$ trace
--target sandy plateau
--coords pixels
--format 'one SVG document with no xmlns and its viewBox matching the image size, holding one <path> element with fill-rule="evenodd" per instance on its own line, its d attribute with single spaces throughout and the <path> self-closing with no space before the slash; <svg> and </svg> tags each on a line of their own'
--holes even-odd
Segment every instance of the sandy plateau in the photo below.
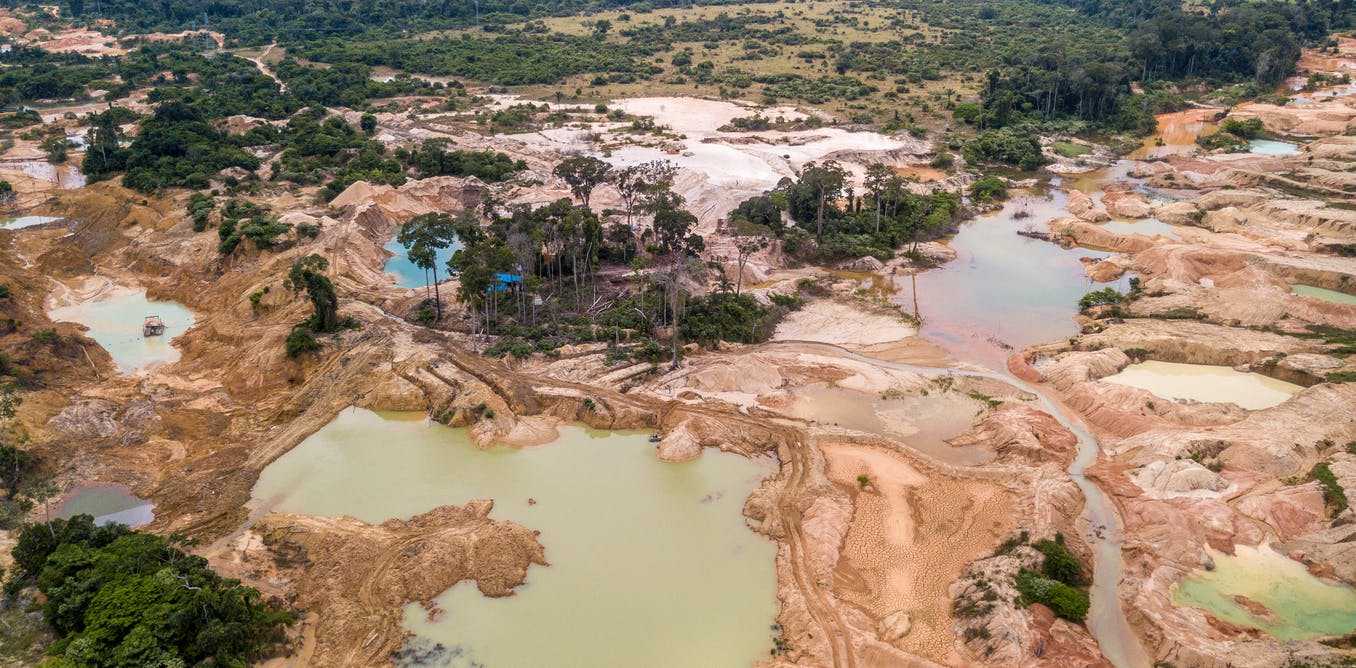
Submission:
<svg viewBox="0 0 1356 668">
<path fill-rule="evenodd" d="M 825 289 L 782 323 L 771 343 L 692 352 L 681 368 L 605 364 L 605 344 L 575 346 L 558 357 L 506 362 L 475 354 L 468 334 L 427 329 L 402 319 L 424 294 L 391 285 L 383 244 L 414 214 L 472 208 L 488 190 L 507 202 L 548 202 L 569 194 L 549 170 L 564 155 L 594 152 L 618 164 L 668 157 L 681 167 L 676 183 L 701 221 L 709 259 L 732 266 L 733 244 L 720 230 L 727 211 L 811 161 L 834 157 L 856 174 L 877 160 L 905 171 L 927 163 L 928 141 L 832 129 L 738 134 L 718 130 L 746 108 L 732 103 L 681 99 L 626 100 L 615 106 L 654 117 L 686 137 L 650 147 L 578 127 L 492 138 L 444 124 L 437 115 L 380 114 L 380 134 L 398 146 L 443 135 L 465 148 L 495 148 L 526 161 L 540 185 L 487 185 L 474 179 L 439 177 L 395 187 L 356 183 L 326 207 L 289 195 L 271 203 L 284 220 L 320 225 L 314 245 L 221 260 L 214 235 L 193 234 L 185 195 L 149 198 L 107 182 L 65 189 L 59 179 L 18 182 L 23 207 L 63 222 L 0 233 L 0 272 L 26 322 L 57 329 L 61 346 L 21 348 L 39 383 L 19 412 L 37 450 L 60 464 L 60 480 L 121 482 L 156 505 L 152 531 L 194 534 L 214 566 L 307 611 L 295 630 L 295 654 L 275 665 L 383 665 L 407 640 L 401 613 L 410 602 L 427 603 L 461 580 L 488 596 L 509 596 L 552 551 L 531 527 L 498 518 L 489 499 L 377 524 L 271 512 L 267 503 L 249 506 L 259 472 L 350 407 L 426 412 L 468 429 L 477 444 L 539 445 L 563 422 L 658 432 L 657 457 L 677 461 L 700 457 L 705 447 L 776 459 L 776 469 L 743 504 L 750 527 L 776 544 L 777 648 L 768 666 L 1109 666 L 1098 641 L 1140 647 L 1149 660 L 1176 666 L 1274 666 L 1345 659 L 1351 650 L 1309 639 L 1287 643 L 1174 601 L 1174 586 L 1217 552 L 1268 542 L 1322 579 L 1356 583 L 1356 515 L 1327 508 L 1319 483 L 1303 479 L 1315 462 L 1326 460 L 1349 497 L 1356 498 L 1356 457 L 1341 446 L 1356 439 L 1356 383 L 1329 382 L 1356 367 L 1308 326 L 1356 329 L 1356 307 L 1292 294 L 1297 283 L 1356 295 L 1356 260 L 1336 253 L 1356 240 L 1356 95 L 1336 95 L 1301 104 L 1248 105 L 1228 111 L 1302 143 L 1300 155 L 1202 154 L 1191 143 L 1223 110 L 1193 110 L 1163 119 L 1164 139 L 1083 194 L 1070 185 L 1070 216 L 1041 222 L 1055 240 L 1110 252 L 1086 265 L 1099 281 L 1135 274 L 1141 290 L 1120 317 L 1079 316 L 1076 336 L 1013 352 L 1005 368 L 985 371 L 962 350 L 929 340 L 906 312 L 859 292 L 862 281 L 937 270 L 902 257 L 853 270 L 792 267 L 775 250 L 758 253 L 745 269 L 744 285 L 756 295 L 791 291 L 806 278 Z M 139 375 L 121 374 L 107 353 L 72 323 L 49 323 L 48 303 L 81 304 L 112 285 L 142 287 L 151 299 L 178 301 L 199 317 L 176 341 L 179 359 Z M 999 548 L 1023 532 L 1035 541 L 1061 535 L 1086 569 L 1105 540 L 1122 540 L 1123 577 L 1100 603 L 1134 633 L 1100 638 L 1038 605 L 1020 606 L 1011 578 L 1042 559 L 1032 547 Z M 1176 401 L 1101 380 L 1143 359 L 1240 368 L 1305 387 L 1280 405 L 1251 412 L 1233 404 Z M 309 251 L 328 257 L 344 314 L 360 322 L 312 358 L 288 359 L 283 341 L 308 310 L 281 286 L 291 262 Z M 1082 520 L 1085 495 L 1071 475 L 1084 425 L 1100 445 L 1088 474 L 1108 496 L 1124 527 L 1092 526 Z M 923 431 L 917 415 L 890 410 L 891 402 L 926 399 L 969 403 L 931 453 L 900 435 Z M 45 48 L 114 52 L 117 43 L 83 34 L 27 37 Z M 1178 230 L 1176 237 L 1111 233 L 1101 220 L 1151 217 Z M 808 414 L 797 398 L 810 392 L 844 393 L 843 406 L 826 400 Z M 978 463 L 956 463 L 945 448 L 982 450 Z M 928 244 L 923 253 L 942 262 L 956 256 L 945 244 Z M 617 192 L 600 188 L 594 208 L 617 206 Z M 953 176 L 934 183 L 961 188 L 969 177 Z M 1062 162 L 1065 178 L 1088 166 Z M 248 297 L 269 286 L 256 308 Z"/>
</svg>

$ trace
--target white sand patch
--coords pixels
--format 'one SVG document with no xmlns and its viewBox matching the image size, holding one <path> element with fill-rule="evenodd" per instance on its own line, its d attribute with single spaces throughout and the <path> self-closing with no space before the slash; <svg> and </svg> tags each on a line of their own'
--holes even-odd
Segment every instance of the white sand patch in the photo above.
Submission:
<svg viewBox="0 0 1356 668">
<path fill-rule="evenodd" d="M 916 335 L 917 330 L 897 317 L 882 313 L 866 312 L 838 302 L 823 300 L 817 300 L 788 315 L 777 327 L 772 339 L 786 341 L 815 341 L 837 345 L 858 346 L 876 345 L 894 342 Z"/>
</svg>

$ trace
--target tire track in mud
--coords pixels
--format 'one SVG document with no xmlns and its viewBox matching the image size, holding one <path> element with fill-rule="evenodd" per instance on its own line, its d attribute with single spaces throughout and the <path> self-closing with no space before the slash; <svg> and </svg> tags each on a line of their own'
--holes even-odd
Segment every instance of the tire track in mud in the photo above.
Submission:
<svg viewBox="0 0 1356 668">
<path fill-rule="evenodd" d="M 809 484 L 808 471 L 813 464 L 809 450 L 813 445 L 807 442 L 803 429 L 779 425 L 740 414 L 734 414 L 672 400 L 668 402 L 663 421 L 668 422 L 676 414 L 681 413 L 726 422 L 737 422 L 768 430 L 778 438 L 777 456 L 787 472 L 787 479 L 777 497 L 778 513 L 787 536 L 785 540 L 790 554 L 789 562 L 795 585 L 800 591 L 810 616 L 820 628 L 828 644 L 833 666 L 855 668 L 856 663 L 851 640 L 851 627 L 844 620 L 830 596 L 818 584 L 807 556 L 808 551 L 802 525 L 804 513 L 798 506 L 795 491 Z"/>
<path fill-rule="evenodd" d="M 806 602 L 807 610 L 824 632 L 830 648 L 833 666 L 855 667 L 851 638 L 851 629 L 844 621 L 833 604 L 814 580 L 814 576 L 807 558 L 802 523 L 803 514 L 794 507 L 794 495 L 784 492 L 779 498 L 780 511 L 789 521 L 784 522 L 789 536 L 788 544 L 792 574 Z M 812 446 L 805 442 L 801 434 L 796 434 L 784 444 L 789 456 L 784 460 L 789 468 L 789 478 L 784 489 L 788 492 L 806 483 L 806 472 L 810 458 L 805 449 Z M 840 641 L 843 646 L 840 654 L 839 647 Z"/>
<path fill-rule="evenodd" d="M 875 366 L 935 376 L 955 375 L 995 379 L 1033 393 L 1044 410 L 1079 439 L 1079 453 L 1066 471 L 1072 481 L 1082 490 L 1085 502 L 1080 517 L 1090 525 L 1107 527 L 1106 536 L 1085 537 L 1085 541 L 1093 552 L 1093 597 L 1087 625 L 1104 658 L 1117 667 L 1130 666 L 1137 668 L 1151 664 L 1139 638 L 1131 629 L 1119 596 L 1118 585 L 1125 567 L 1121 552 L 1120 513 L 1114 501 L 1083 473 L 1096 459 L 1101 448 L 1076 417 L 1054 400 L 1030 384 L 1008 375 L 978 368 L 956 367 L 929 367 L 891 362 L 857 353 L 837 345 L 813 341 L 782 341 L 761 344 L 750 350 L 800 348 L 821 351 Z"/>
</svg>

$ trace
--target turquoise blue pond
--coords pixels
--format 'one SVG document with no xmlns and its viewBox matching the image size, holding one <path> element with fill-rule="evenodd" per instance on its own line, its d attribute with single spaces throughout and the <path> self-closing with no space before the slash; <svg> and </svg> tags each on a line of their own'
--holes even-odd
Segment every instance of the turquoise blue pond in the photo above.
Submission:
<svg viewBox="0 0 1356 668">
<path fill-rule="evenodd" d="M 1300 153 L 1298 146 L 1292 143 L 1270 140 L 1252 140 L 1250 143 L 1250 152 L 1255 154 L 1285 156 L 1292 155 L 1296 155 Z"/>
<path fill-rule="evenodd" d="M 397 242 L 394 237 L 383 247 L 395 254 L 384 266 L 384 271 L 396 276 L 396 285 L 403 288 L 418 288 L 423 287 L 427 284 L 424 270 L 419 268 L 409 261 L 406 249 Z M 438 278 L 442 280 L 447 278 L 446 264 L 457 250 L 463 247 L 459 241 L 455 241 L 450 247 L 440 250 L 437 255 Z"/>
<path fill-rule="evenodd" d="M 98 342 L 108 353 L 121 372 L 128 373 L 179 360 L 180 353 L 171 343 L 172 339 L 186 332 L 194 323 L 194 317 L 188 309 L 174 302 L 148 300 L 144 290 L 116 289 L 93 301 L 55 309 L 49 314 L 53 320 L 79 323 L 89 328 L 88 336 Z M 142 326 L 144 318 L 152 315 L 160 316 L 165 326 L 165 333 L 160 336 L 143 337 Z"/>
</svg>

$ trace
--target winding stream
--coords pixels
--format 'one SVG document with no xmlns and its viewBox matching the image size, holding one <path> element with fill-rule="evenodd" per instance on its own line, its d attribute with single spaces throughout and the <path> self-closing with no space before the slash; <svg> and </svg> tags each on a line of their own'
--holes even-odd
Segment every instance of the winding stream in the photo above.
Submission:
<svg viewBox="0 0 1356 668">
<path fill-rule="evenodd" d="M 1034 393 L 1042 408 L 1076 436 L 1079 444 L 1078 454 L 1067 471 L 1084 495 L 1085 505 L 1082 517 L 1089 527 L 1085 540 L 1094 552 L 1094 572 L 1091 590 L 1091 604 L 1086 623 L 1108 661 L 1120 668 L 1137 668 L 1151 665 L 1150 659 L 1127 622 L 1117 590 L 1124 568 L 1121 533 L 1122 524 L 1115 506 L 1099 487 L 1085 476 L 1085 471 L 1098 460 L 1099 445 L 1087 430 L 1066 411 L 1037 388 L 1007 374 L 987 371 L 927 367 L 891 362 L 855 353 L 834 345 L 816 342 L 788 341 L 764 344 L 768 348 L 812 349 L 880 367 L 919 374 L 930 377 L 957 376 L 995 379 Z"/>
</svg>

